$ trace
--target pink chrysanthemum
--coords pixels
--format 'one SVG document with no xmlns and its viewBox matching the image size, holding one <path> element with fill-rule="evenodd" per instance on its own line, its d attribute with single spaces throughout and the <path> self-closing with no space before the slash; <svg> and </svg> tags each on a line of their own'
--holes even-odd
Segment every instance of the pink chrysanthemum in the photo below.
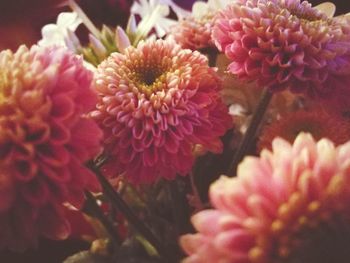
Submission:
<svg viewBox="0 0 350 263">
<path fill-rule="evenodd" d="M 248 0 L 241 3 L 235 1 L 217 16 L 213 32 L 213 38 L 218 48 L 226 54 L 232 61 L 228 68 L 233 73 L 243 78 L 257 80 L 260 86 L 267 86 L 272 90 L 281 90 L 289 88 L 292 92 L 304 93 L 314 98 L 327 98 L 332 95 L 345 92 L 349 95 L 350 77 L 350 24 L 341 22 L 340 19 L 330 18 L 325 14 L 312 7 L 307 1 L 293 0 Z M 347 101 L 349 102 L 350 96 L 347 96 Z"/>
<path fill-rule="evenodd" d="M 187 17 L 181 20 L 176 24 L 170 28 L 169 35 L 173 37 L 175 41 L 179 44 L 184 48 L 188 48 L 194 50 L 202 49 L 204 48 L 215 47 L 215 45 L 211 38 L 212 29 L 214 24 L 214 14 L 210 14 L 207 16 L 199 19 L 194 17 Z"/>
<path fill-rule="evenodd" d="M 350 191 L 349 187 L 350 179 L 350 143 L 335 147 L 333 143 L 327 139 L 323 139 L 316 143 L 310 134 L 301 133 L 296 139 L 293 145 L 279 138 L 273 141 L 273 152 L 263 150 L 260 157 L 248 157 L 239 165 L 237 178 L 222 177 L 210 187 L 210 198 L 214 209 L 202 211 L 193 216 L 192 221 L 196 229 L 200 233 L 184 235 L 181 239 L 181 245 L 189 256 L 182 262 L 191 263 L 219 262 L 232 263 L 261 263 L 302 262 L 315 263 L 348 262 L 350 257 L 349 249 L 350 233 L 349 225 L 350 221 Z"/>
<path fill-rule="evenodd" d="M 223 9 L 231 0 L 209 0 L 206 2 L 198 1 L 193 3 L 191 15 L 185 17 L 181 19 L 175 24 L 171 27 L 168 34 L 174 38 L 176 42 L 182 46 L 182 48 L 188 48 L 192 50 L 196 50 L 210 48 L 216 48 L 211 36 L 214 23 L 215 17 L 219 10 Z"/>
<path fill-rule="evenodd" d="M 125 172 L 128 179 L 135 183 L 149 183 L 160 177 L 173 179 L 177 173 L 184 175 L 190 170 L 193 163 L 192 149 L 197 143 L 214 152 L 221 152 L 222 146 L 219 136 L 223 135 L 232 123 L 226 107 L 222 102 L 219 95 L 220 87 L 220 81 L 215 71 L 208 66 L 207 58 L 198 52 L 183 49 L 172 41 L 157 40 L 153 41 L 141 42 L 137 48 L 130 47 L 125 50 L 124 54 L 114 53 L 99 66 L 96 78 L 96 88 L 101 96 L 96 110 L 91 115 L 98 121 L 105 133 L 105 144 L 106 154 L 110 156 L 104 169 L 111 171 L 114 175 Z"/>
<path fill-rule="evenodd" d="M 302 110 L 282 115 L 280 119 L 272 123 L 264 128 L 259 138 L 259 141 L 257 147 L 259 151 L 266 148 L 271 150 L 272 142 L 276 137 L 280 137 L 292 143 L 300 132 L 306 132 L 311 134 L 317 140 L 324 138 L 328 138 L 336 145 L 342 144 L 350 140 L 350 123 L 337 114 L 331 114 L 321 109 L 314 109 L 316 110 L 308 111 Z"/>
<path fill-rule="evenodd" d="M 66 238 L 70 231 L 68 222 L 64 217 L 64 208 L 61 203 L 68 202 L 78 207 L 82 205 L 84 197 L 84 189 L 96 189 L 97 185 L 93 174 L 84 167 L 83 163 L 94 156 L 99 151 L 102 134 L 95 122 L 81 115 L 91 110 L 96 102 L 96 94 L 89 89 L 93 75 L 83 67 L 82 60 L 62 48 L 42 48 L 34 46 L 29 50 L 22 45 L 15 54 L 7 50 L 0 53 L 0 249 L 6 248 L 20 250 L 36 245 L 39 236 L 54 239 L 61 239 Z"/>
</svg>

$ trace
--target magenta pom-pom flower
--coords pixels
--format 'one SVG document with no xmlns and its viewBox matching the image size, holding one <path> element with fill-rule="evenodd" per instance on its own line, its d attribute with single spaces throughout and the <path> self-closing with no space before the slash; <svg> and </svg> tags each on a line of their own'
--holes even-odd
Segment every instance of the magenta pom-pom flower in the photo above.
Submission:
<svg viewBox="0 0 350 263">
<path fill-rule="evenodd" d="M 127 48 L 124 53 L 114 53 L 98 67 L 98 71 L 95 82 L 100 98 L 97 108 L 91 115 L 100 124 L 105 134 L 104 142 L 107 159 L 104 169 L 106 173 L 116 175 L 123 173 L 133 183 L 150 183 L 160 177 L 172 179 L 178 174 L 185 175 L 191 169 L 193 162 L 193 147 L 198 144 L 215 153 L 222 151 L 222 144 L 220 138 L 232 124 L 226 107 L 221 100 L 219 94 L 221 83 L 214 69 L 209 67 L 207 58 L 196 51 L 183 49 L 172 41 L 159 40 L 155 41 L 150 40 L 139 44 L 136 48 L 132 47 Z"/>
<path fill-rule="evenodd" d="M 210 198 L 213 208 L 199 212 L 193 216 L 192 221 L 198 233 L 185 235 L 181 239 L 181 244 L 188 256 L 183 263 L 204 263 L 208 262 L 245 263 L 306 262 L 310 263 L 331 262 L 347 262 L 349 258 L 350 222 L 350 191 L 349 187 L 350 179 L 350 143 L 344 144 L 337 147 L 327 139 L 323 139 L 317 142 L 309 134 L 301 133 L 292 144 L 279 138 L 274 140 L 271 152 L 264 149 L 259 157 L 246 157 L 238 168 L 238 177 L 234 178 L 222 177 L 210 187 Z"/>
<path fill-rule="evenodd" d="M 94 107 L 97 97 L 90 87 L 92 79 L 92 73 L 83 67 L 82 60 L 64 49 L 56 47 L 42 48 L 35 46 L 29 50 L 22 45 L 15 54 L 10 51 L 4 51 L 0 53 L 0 249 L 6 248 L 20 250 L 36 245 L 39 236 L 54 239 L 64 239 L 70 234 L 69 222 L 65 219 L 63 203 L 69 203 L 78 208 L 83 204 L 85 189 L 96 190 L 98 185 L 93 174 L 84 166 L 84 162 L 95 156 L 99 152 L 102 133 L 95 122 L 83 115 Z"/>
<path fill-rule="evenodd" d="M 213 38 L 218 48 L 226 54 L 231 61 L 228 70 L 242 78 L 257 80 L 259 85 L 269 87 L 271 91 L 289 89 L 294 92 L 303 93 L 315 98 L 327 98 L 331 96 L 337 97 L 337 94 L 347 92 L 346 98 L 349 98 L 350 74 L 350 24 L 342 22 L 340 18 L 330 18 L 326 14 L 311 6 L 307 1 L 293 0 L 249 0 L 240 2 L 236 1 L 231 4 L 217 16 L 213 32 Z"/>
</svg>

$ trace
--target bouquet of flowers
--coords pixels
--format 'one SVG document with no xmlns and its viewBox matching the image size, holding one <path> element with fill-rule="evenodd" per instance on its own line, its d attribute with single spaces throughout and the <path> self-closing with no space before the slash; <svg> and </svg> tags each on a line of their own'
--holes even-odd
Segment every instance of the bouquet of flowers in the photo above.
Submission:
<svg viewBox="0 0 350 263">
<path fill-rule="evenodd" d="M 38 246 L 39 239 L 65 240 L 75 233 L 91 244 L 91 249 L 71 256 L 64 263 L 100 262 L 137 263 L 177 262 L 190 263 L 235 263 L 350 262 L 350 15 L 335 16 L 335 5 L 327 2 L 316 6 L 302 0 L 213 0 L 195 2 L 189 12 L 171 0 L 139 0 L 132 4 L 127 26 L 96 26 L 75 1 L 65 2 L 72 11 L 60 13 L 55 24 L 48 24 L 42 28 L 42 39 L 30 48 L 22 44 L 16 51 L 3 50 L 0 55 L 0 249 L 21 252 Z M 84 37 L 77 29 L 83 27 L 89 34 Z"/>
</svg>

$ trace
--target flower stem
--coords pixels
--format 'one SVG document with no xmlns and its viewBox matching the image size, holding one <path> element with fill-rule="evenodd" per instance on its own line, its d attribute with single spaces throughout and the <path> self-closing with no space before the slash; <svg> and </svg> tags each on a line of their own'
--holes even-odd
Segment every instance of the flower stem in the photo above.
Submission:
<svg viewBox="0 0 350 263">
<path fill-rule="evenodd" d="M 187 232 L 187 217 L 186 202 L 183 192 L 178 188 L 180 187 L 179 183 L 176 179 L 174 180 L 169 182 L 169 188 L 170 200 L 172 211 L 172 216 L 175 224 L 177 237 L 178 236 Z"/>
<path fill-rule="evenodd" d="M 195 210 L 198 211 L 199 211 L 203 210 L 205 206 L 204 205 L 201 198 L 197 187 L 195 181 L 195 177 L 193 172 L 192 171 L 189 175 L 191 188 L 194 199 Z"/>
<path fill-rule="evenodd" d="M 84 24 L 91 33 L 96 37 L 100 37 L 100 32 L 91 21 L 80 7 L 74 0 L 68 0 L 68 6 L 75 12 L 76 12 L 83 22 Z"/>
<path fill-rule="evenodd" d="M 108 181 L 101 173 L 94 163 L 89 163 L 88 166 L 96 175 L 101 184 L 105 194 L 110 200 L 112 205 L 122 213 L 130 224 L 156 249 L 159 255 L 163 258 L 164 262 L 172 261 L 172 257 L 167 254 L 165 249 L 160 241 L 154 235 L 151 231 L 134 213 L 127 204 L 121 197 L 118 192 L 115 191 L 113 187 Z"/>
<path fill-rule="evenodd" d="M 121 241 L 117 232 L 113 224 L 109 218 L 107 218 L 101 209 L 96 202 L 96 200 L 94 196 L 89 191 L 85 191 L 85 195 L 87 199 L 85 205 L 85 210 L 90 213 L 100 221 L 105 228 L 109 234 L 111 239 L 116 246 L 117 246 L 121 245 Z"/>
<path fill-rule="evenodd" d="M 228 175 L 235 176 L 238 165 L 240 163 L 244 156 L 250 148 L 252 143 L 254 140 L 257 131 L 263 119 L 265 113 L 271 100 L 273 93 L 266 89 L 265 90 L 257 107 L 254 114 L 249 126 L 235 154 L 231 163 L 228 171 Z"/>
</svg>

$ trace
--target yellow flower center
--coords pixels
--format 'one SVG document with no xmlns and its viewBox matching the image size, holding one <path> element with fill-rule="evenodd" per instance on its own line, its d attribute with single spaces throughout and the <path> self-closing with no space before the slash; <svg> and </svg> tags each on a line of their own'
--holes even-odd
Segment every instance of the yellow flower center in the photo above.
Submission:
<svg viewBox="0 0 350 263">
<path fill-rule="evenodd" d="M 130 79 L 133 80 L 139 92 L 143 93 L 148 97 L 155 92 L 160 91 L 166 88 L 166 76 L 169 69 L 169 64 L 165 58 L 165 61 L 161 61 L 161 64 L 157 61 L 146 61 L 140 60 L 133 64 L 129 76 Z"/>
</svg>

